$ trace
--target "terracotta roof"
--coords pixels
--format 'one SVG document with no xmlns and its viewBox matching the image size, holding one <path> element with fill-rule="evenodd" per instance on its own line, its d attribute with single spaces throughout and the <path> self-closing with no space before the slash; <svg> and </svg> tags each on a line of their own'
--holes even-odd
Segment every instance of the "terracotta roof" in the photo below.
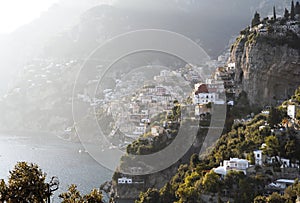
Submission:
<svg viewBox="0 0 300 203">
<path fill-rule="evenodd" d="M 198 89 L 195 93 L 195 94 L 204 93 L 209 93 L 208 89 L 206 84 L 201 84 L 198 88 Z"/>
</svg>

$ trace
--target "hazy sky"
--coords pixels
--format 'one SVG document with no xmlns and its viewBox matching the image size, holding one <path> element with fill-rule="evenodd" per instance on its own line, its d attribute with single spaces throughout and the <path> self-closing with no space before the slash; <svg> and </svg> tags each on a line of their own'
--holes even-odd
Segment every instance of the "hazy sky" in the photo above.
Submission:
<svg viewBox="0 0 300 203">
<path fill-rule="evenodd" d="M 58 1 L 59 0 L 4 0 L 0 2 L 0 34 L 4 33 L 8 33 L 14 30 L 18 27 L 31 21 L 35 18 L 40 17 L 38 16 L 42 13 L 41 12 L 45 11 L 54 3 Z"/>
</svg>

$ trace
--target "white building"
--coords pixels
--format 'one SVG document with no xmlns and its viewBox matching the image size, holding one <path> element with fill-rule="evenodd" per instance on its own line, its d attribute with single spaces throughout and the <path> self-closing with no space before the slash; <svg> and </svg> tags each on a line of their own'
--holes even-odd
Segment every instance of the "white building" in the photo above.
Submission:
<svg viewBox="0 0 300 203">
<path fill-rule="evenodd" d="M 293 119 L 297 118 L 296 117 L 297 110 L 297 106 L 295 105 L 288 105 L 287 109 L 287 113 L 289 117 L 291 117 Z"/>
<path fill-rule="evenodd" d="M 228 70 L 235 70 L 235 63 L 228 63 L 227 66 Z"/>
<path fill-rule="evenodd" d="M 295 164 L 291 164 L 289 159 L 278 157 L 280 156 L 276 156 L 271 157 L 266 157 L 266 163 L 269 164 L 273 164 L 277 162 L 275 161 L 279 161 L 281 164 L 281 168 L 289 168 L 290 166 L 295 167 Z"/>
<path fill-rule="evenodd" d="M 273 164 L 277 161 L 279 161 L 281 164 L 281 168 L 291 168 L 289 167 L 295 168 L 299 167 L 299 164 L 297 164 L 291 163 L 290 159 L 283 158 L 278 156 L 269 157 L 265 155 L 263 155 L 263 151 L 261 150 L 256 150 L 252 152 L 254 153 L 255 165 L 257 165 L 262 166 L 264 163 L 269 164 Z"/>
<path fill-rule="evenodd" d="M 249 161 L 245 159 L 234 158 L 230 158 L 230 160 L 224 160 L 222 165 L 222 162 L 219 167 L 213 169 L 215 173 L 219 174 L 223 176 L 224 176 L 230 171 L 242 171 L 246 176 L 246 170 L 249 166 Z"/>
<path fill-rule="evenodd" d="M 131 178 L 121 177 L 123 178 L 118 178 L 118 184 L 132 184 L 132 179 Z"/>
<path fill-rule="evenodd" d="M 262 166 L 263 164 L 263 156 L 262 158 L 263 155 L 262 150 L 255 150 L 254 152 L 253 150 L 255 161 L 255 165 L 257 165 Z"/>
<path fill-rule="evenodd" d="M 216 99 L 216 94 L 214 93 L 201 93 L 199 94 L 195 94 L 194 99 L 194 104 L 200 104 L 200 105 L 202 104 L 215 103 Z"/>
<path fill-rule="evenodd" d="M 295 181 L 294 180 L 284 179 L 279 179 L 274 182 L 279 185 L 280 188 L 284 189 L 293 184 L 294 184 Z"/>
<path fill-rule="evenodd" d="M 213 104 L 216 99 L 217 95 L 215 93 L 211 93 L 209 92 L 206 84 L 195 84 L 195 89 L 194 100 L 194 104 L 207 104 L 211 102 Z"/>
<path fill-rule="evenodd" d="M 196 104 L 201 105 L 210 103 L 219 104 L 225 104 L 225 101 L 220 99 L 219 98 L 219 93 L 215 90 L 218 88 L 213 89 L 212 88 L 210 92 L 207 84 L 195 84 L 195 90 L 193 99 L 193 103 Z"/>
<path fill-rule="evenodd" d="M 289 186 L 294 184 L 294 180 L 286 179 L 278 179 L 272 183 L 268 185 L 271 188 L 275 188 L 284 190 L 285 189 Z"/>
</svg>

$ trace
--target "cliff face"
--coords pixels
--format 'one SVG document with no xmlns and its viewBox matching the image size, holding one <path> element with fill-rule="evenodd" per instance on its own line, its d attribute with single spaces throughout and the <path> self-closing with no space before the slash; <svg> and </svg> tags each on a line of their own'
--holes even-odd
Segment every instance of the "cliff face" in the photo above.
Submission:
<svg viewBox="0 0 300 203">
<path fill-rule="evenodd" d="M 282 26 L 277 32 L 272 29 L 272 32 L 266 29 L 258 29 L 246 32 L 238 37 L 236 42 L 232 47 L 229 62 L 234 62 L 236 68 L 235 81 L 238 87 L 245 91 L 247 94 L 251 105 L 257 105 L 261 106 L 265 105 L 274 104 L 278 101 L 288 98 L 300 84 L 300 64 L 299 57 L 300 53 L 299 38 L 299 23 L 294 27 Z"/>
</svg>

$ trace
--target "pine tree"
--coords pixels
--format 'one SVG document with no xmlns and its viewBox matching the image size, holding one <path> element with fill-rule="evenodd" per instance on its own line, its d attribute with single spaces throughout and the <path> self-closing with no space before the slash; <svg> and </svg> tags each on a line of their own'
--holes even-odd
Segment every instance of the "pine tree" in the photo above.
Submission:
<svg viewBox="0 0 300 203">
<path fill-rule="evenodd" d="M 291 20 L 295 20 L 295 10 L 294 1 L 292 1 L 291 5 L 291 9 L 290 18 Z"/>
<path fill-rule="evenodd" d="M 284 17 L 286 19 L 288 19 L 290 14 L 289 13 L 288 9 L 285 8 Z"/>
<path fill-rule="evenodd" d="M 103 196 L 100 190 L 96 189 L 92 189 L 90 193 L 83 196 L 80 193 L 80 191 L 78 191 L 77 186 L 74 184 L 73 184 L 69 187 L 68 191 L 61 194 L 58 196 L 63 200 L 60 202 L 65 203 L 103 203 Z"/>
<path fill-rule="evenodd" d="M 256 11 L 254 15 L 254 18 L 252 19 L 251 26 L 252 27 L 256 26 L 260 24 L 260 16 L 258 12 Z"/>
<path fill-rule="evenodd" d="M 298 1 L 296 2 L 295 11 L 296 16 L 297 14 L 300 15 L 300 5 Z"/>
<path fill-rule="evenodd" d="M 15 166 L 13 170 L 8 173 L 10 173 L 8 183 L 8 196 L 12 202 L 43 202 L 47 199 L 48 195 L 48 188 L 45 182 L 46 174 L 42 172 L 36 164 L 29 163 L 23 162 L 18 162 Z"/>
<path fill-rule="evenodd" d="M 274 5 L 273 8 L 273 19 L 276 20 L 276 10 Z"/>
</svg>

